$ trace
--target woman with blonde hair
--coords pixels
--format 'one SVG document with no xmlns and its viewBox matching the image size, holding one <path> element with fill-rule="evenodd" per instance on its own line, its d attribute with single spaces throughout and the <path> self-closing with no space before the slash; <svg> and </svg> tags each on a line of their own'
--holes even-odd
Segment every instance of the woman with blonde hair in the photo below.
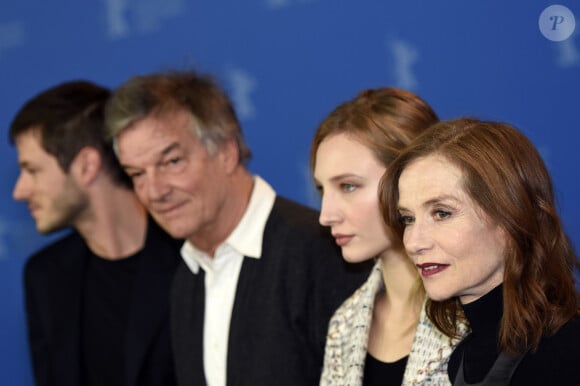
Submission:
<svg viewBox="0 0 580 386">
<path fill-rule="evenodd" d="M 385 226 L 379 209 L 378 188 L 381 177 L 401 151 L 417 136 L 431 125 L 438 122 L 438 117 L 426 102 L 411 92 L 394 88 L 381 88 L 362 91 L 356 98 L 340 105 L 325 118 L 316 131 L 311 150 L 311 168 L 322 199 L 320 223 L 329 227 L 346 260 L 353 263 L 376 259 L 376 263 L 366 283 L 344 302 L 330 321 L 326 346 L 321 385 L 449 385 L 446 369 L 447 361 L 455 341 L 439 332 L 426 317 L 424 310 L 425 293 L 416 269 L 404 251 L 402 243 Z"/>
</svg>

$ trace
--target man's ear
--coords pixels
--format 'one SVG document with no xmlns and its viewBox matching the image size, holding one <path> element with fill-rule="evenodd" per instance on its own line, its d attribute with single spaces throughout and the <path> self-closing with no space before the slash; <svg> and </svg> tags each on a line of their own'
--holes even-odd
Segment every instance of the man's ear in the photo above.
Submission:
<svg viewBox="0 0 580 386">
<path fill-rule="evenodd" d="M 237 143 L 235 139 L 230 139 L 219 149 L 225 168 L 228 174 L 232 173 L 240 163 L 239 157 L 240 153 Z"/>
<path fill-rule="evenodd" d="M 100 172 L 102 163 L 101 154 L 94 148 L 86 146 L 79 151 L 73 160 L 70 166 L 70 173 L 76 180 L 80 184 L 84 186 L 88 186 L 96 179 Z"/>
</svg>

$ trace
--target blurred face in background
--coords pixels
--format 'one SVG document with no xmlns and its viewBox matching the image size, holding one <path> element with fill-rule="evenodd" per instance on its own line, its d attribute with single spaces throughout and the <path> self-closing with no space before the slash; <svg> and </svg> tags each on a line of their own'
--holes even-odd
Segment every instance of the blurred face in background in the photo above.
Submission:
<svg viewBox="0 0 580 386">
<path fill-rule="evenodd" d="M 36 223 L 36 227 L 39 232 L 45 234 L 73 225 L 88 206 L 88 198 L 76 182 L 72 175 L 63 171 L 55 157 L 44 150 L 40 143 L 40 134 L 38 130 L 32 129 L 16 137 L 15 141 L 20 169 L 20 173 L 13 190 L 13 198 L 18 201 L 25 201 L 28 205 L 30 212 Z"/>
<path fill-rule="evenodd" d="M 506 238 L 504 230 L 488 217 L 463 189 L 463 171 L 443 157 L 436 155 L 431 155 L 412 161 L 403 171 L 399 179 L 399 215 L 405 227 L 403 241 L 408 254 L 416 265 L 421 275 L 427 294 L 431 299 L 439 301 L 458 296 L 464 305 L 481 297 L 503 282 L 503 277 L 505 262 Z"/>
<path fill-rule="evenodd" d="M 320 144 L 316 153 L 316 159 L 314 167 L 314 177 L 321 194 L 322 200 L 319 222 L 324 226 L 329 226 L 337 244 L 341 247 L 343 256 L 348 262 L 359 262 L 376 257 L 392 246 L 380 213 L 378 198 L 378 189 L 379 181 L 386 169 L 374 156 L 370 150 L 351 136 L 344 133 L 338 133 L 325 138 Z"/>
</svg>

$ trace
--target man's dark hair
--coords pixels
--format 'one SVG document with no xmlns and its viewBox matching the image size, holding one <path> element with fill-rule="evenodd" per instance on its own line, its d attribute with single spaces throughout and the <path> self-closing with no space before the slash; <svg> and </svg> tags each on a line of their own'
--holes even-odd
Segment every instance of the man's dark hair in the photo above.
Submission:
<svg viewBox="0 0 580 386">
<path fill-rule="evenodd" d="M 108 173 L 113 181 L 128 187 L 132 185 L 120 166 L 113 151 L 111 141 L 105 139 L 104 116 L 104 107 L 111 93 L 109 89 L 88 81 L 77 80 L 63 83 L 48 89 L 35 96 L 24 105 L 16 115 L 10 126 L 9 137 L 10 143 L 14 144 L 18 137 L 23 134 L 32 131 L 38 133 L 41 145 L 44 150 L 55 157 L 63 171 L 68 172 L 72 162 L 82 148 L 87 147 L 97 149 L 101 156 L 103 169 Z"/>
</svg>

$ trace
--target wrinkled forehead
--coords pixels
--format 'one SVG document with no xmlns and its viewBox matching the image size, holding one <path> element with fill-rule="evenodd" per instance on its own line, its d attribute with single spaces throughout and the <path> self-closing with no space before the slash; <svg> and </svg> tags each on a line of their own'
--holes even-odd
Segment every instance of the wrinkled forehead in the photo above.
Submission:
<svg viewBox="0 0 580 386">
<path fill-rule="evenodd" d="M 149 116 L 136 122 L 124 130 L 117 138 L 115 146 L 117 155 L 121 161 L 129 159 L 136 159 L 146 155 L 150 156 L 163 153 L 167 147 L 176 144 L 180 146 L 187 146 L 194 142 L 200 142 L 191 129 L 190 124 L 186 117 L 171 116 L 161 117 Z"/>
<path fill-rule="evenodd" d="M 149 147 L 158 141 L 162 142 L 172 138 L 181 138 L 181 140 L 194 136 L 199 140 L 197 119 L 185 109 L 172 109 L 158 110 L 132 122 L 113 139 L 113 144 L 115 152 L 117 156 L 128 149 L 133 149 L 135 145 L 149 142 Z"/>
</svg>

